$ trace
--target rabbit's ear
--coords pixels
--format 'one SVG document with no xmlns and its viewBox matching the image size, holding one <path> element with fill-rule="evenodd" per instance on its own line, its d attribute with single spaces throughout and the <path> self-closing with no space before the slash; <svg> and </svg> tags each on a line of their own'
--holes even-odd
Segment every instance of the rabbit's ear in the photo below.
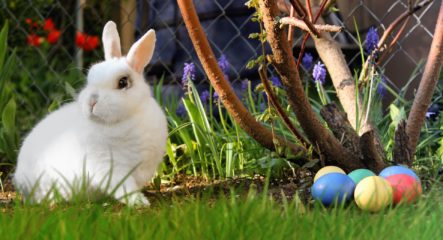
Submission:
<svg viewBox="0 0 443 240">
<path fill-rule="evenodd" d="M 108 60 L 112 58 L 117 58 L 121 57 L 121 52 L 120 39 L 119 35 L 117 31 L 116 24 L 112 21 L 108 21 L 104 27 L 103 32 L 102 39 L 104 50 L 105 56 L 105 60 Z"/>
<path fill-rule="evenodd" d="M 127 55 L 127 61 L 130 66 L 137 72 L 142 73 L 144 68 L 150 61 L 153 55 L 154 49 L 155 49 L 156 35 L 154 30 L 151 29 L 146 33 L 136 42 L 132 45 Z"/>
</svg>

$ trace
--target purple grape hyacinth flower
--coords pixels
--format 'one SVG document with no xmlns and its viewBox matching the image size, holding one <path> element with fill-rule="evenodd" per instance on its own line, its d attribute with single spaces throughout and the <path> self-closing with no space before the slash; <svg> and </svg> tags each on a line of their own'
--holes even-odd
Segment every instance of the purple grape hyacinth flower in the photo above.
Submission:
<svg viewBox="0 0 443 240">
<path fill-rule="evenodd" d="M 429 107 L 427 112 L 426 113 L 426 118 L 430 120 L 435 120 L 439 114 L 440 112 L 440 110 L 438 104 L 435 103 L 433 104 Z"/>
<path fill-rule="evenodd" d="M 218 64 L 224 74 L 227 75 L 229 74 L 229 60 L 228 62 L 227 58 L 223 53 L 219 58 L 218 60 Z"/>
<path fill-rule="evenodd" d="M 314 81 L 314 82 L 318 82 L 322 85 L 325 83 L 326 73 L 325 65 L 323 64 L 319 61 L 318 63 L 314 65 L 313 71 L 312 74 Z"/>
<path fill-rule="evenodd" d="M 279 88 L 283 87 L 282 86 L 280 79 L 276 76 L 272 76 L 271 79 L 271 83 L 272 81 L 273 85 Z"/>
<path fill-rule="evenodd" d="M 313 60 L 313 56 L 309 53 L 305 53 L 302 59 L 302 66 L 307 70 L 309 70 L 312 66 Z"/>
<path fill-rule="evenodd" d="M 367 33 L 364 47 L 366 51 L 366 52 L 370 54 L 375 48 L 376 50 L 379 40 L 379 36 L 375 27 L 370 27 Z"/>
<path fill-rule="evenodd" d="M 214 91 L 213 96 L 213 100 L 216 101 L 220 98 L 219 97 L 216 91 Z"/>
<path fill-rule="evenodd" d="M 263 112 L 264 112 L 267 107 L 266 103 L 264 102 L 260 103 L 260 104 L 259 108 L 260 106 L 260 111 Z"/>
<path fill-rule="evenodd" d="M 210 94 L 208 90 L 205 90 L 200 94 L 200 98 L 201 102 L 205 103 L 209 100 Z"/>
<path fill-rule="evenodd" d="M 184 105 L 183 102 L 180 102 L 180 103 L 177 108 L 176 111 L 176 115 L 182 117 L 184 117 L 186 114 L 186 110 Z"/>
<path fill-rule="evenodd" d="M 182 80 L 182 86 L 186 86 L 188 82 L 188 78 L 189 79 L 192 81 L 194 81 L 195 80 L 196 72 L 195 64 L 191 62 L 189 63 L 184 63 L 183 73 Z"/>
</svg>

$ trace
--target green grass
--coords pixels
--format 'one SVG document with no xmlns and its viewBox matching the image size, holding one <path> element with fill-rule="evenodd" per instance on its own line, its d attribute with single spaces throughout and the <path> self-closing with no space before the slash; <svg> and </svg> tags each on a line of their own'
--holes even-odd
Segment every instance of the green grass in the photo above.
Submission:
<svg viewBox="0 0 443 240">
<path fill-rule="evenodd" d="M 4 239 L 432 239 L 443 234 L 441 223 L 443 217 L 442 192 L 440 188 L 425 196 L 415 205 L 395 207 L 379 213 L 370 213 L 361 211 L 352 204 L 343 208 L 324 208 L 317 205 L 310 207 L 301 204 L 299 200 L 277 202 L 265 197 L 254 195 L 247 197 L 220 197 L 215 200 L 211 196 L 191 199 L 178 199 L 170 201 L 160 201 L 150 208 L 132 209 L 118 205 L 82 204 L 51 207 L 45 206 L 30 206 L 17 203 L 12 206 L 3 207 L 0 216 L 0 236 Z"/>
</svg>

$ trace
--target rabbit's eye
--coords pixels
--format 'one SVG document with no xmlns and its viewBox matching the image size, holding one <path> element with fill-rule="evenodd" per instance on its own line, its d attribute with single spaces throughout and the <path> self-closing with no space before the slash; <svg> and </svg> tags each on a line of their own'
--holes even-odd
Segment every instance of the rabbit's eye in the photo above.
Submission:
<svg viewBox="0 0 443 240">
<path fill-rule="evenodd" d="M 118 89 L 126 89 L 130 87 L 129 84 L 129 82 L 128 77 L 123 77 L 119 79 L 118 84 Z"/>
</svg>

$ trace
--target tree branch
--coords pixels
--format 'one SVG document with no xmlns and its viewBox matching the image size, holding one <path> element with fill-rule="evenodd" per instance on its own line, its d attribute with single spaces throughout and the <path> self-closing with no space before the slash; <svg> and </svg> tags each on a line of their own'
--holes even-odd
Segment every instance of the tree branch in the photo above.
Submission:
<svg viewBox="0 0 443 240">
<path fill-rule="evenodd" d="M 280 23 L 292 26 L 294 26 L 306 31 L 310 31 L 310 30 L 306 24 L 306 23 L 301 20 L 298 19 L 293 17 L 284 17 L 280 19 Z M 325 25 L 316 24 L 314 25 L 313 25 L 316 30 L 320 32 L 338 32 L 342 31 L 342 27 L 333 25 L 323 24 Z"/>
<path fill-rule="evenodd" d="M 211 49 L 203 29 L 200 23 L 192 0 L 179 0 L 177 1 L 190 37 L 199 59 L 212 85 L 229 113 L 241 128 L 258 142 L 268 149 L 275 150 L 275 145 L 274 140 L 277 140 L 280 145 L 289 147 L 295 154 L 302 153 L 304 156 L 307 152 L 301 147 L 289 142 L 281 137 L 277 136 L 255 119 L 248 111 L 239 99 L 228 82 L 226 80 Z"/>
<path fill-rule="evenodd" d="M 394 136 L 394 140 L 393 159 L 395 163 L 411 166 L 413 158 L 412 159 L 411 153 L 409 147 L 409 138 L 406 132 L 406 122 L 405 120 L 401 120 L 397 126 Z"/>
<path fill-rule="evenodd" d="M 433 94 L 435 90 L 442 67 L 443 57 L 443 1 L 440 7 L 440 9 L 430 50 L 420 84 L 416 94 L 414 100 L 407 122 L 406 131 L 409 138 L 409 146 L 412 154 L 415 154 L 416 148 L 419 138 L 421 128 L 425 120 L 427 111 L 431 103 Z"/>
<path fill-rule="evenodd" d="M 327 69 L 331 78 L 339 100 L 345 111 L 349 120 L 353 127 L 361 135 L 366 132 L 373 130 L 373 128 L 369 121 L 367 122 L 361 122 L 361 119 L 366 119 L 362 114 L 364 113 L 361 99 L 356 97 L 356 87 L 352 73 L 350 71 L 339 44 L 334 40 L 332 38 L 328 32 L 322 32 L 322 38 L 313 38 L 317 52 Z"/>
<path fill-rule="evenodd" d="M 388 27 L 384 32 L 378 43 L 376 50 L 375 50 L 369 55 L 364 64 L 361 72 L 359 78 L 359 82 L 365 81 L 367 70 L 369 67 L 369 65 L 373 60 L 376 55 L 381 52 L 385 52 L 389 47 L 385 47 L 386 42 L 388 37 L 402 22 L 406 20 L 413 14 L 424 7 L 431 3 L 432 3 L 433 0 L 424 0 L 413 7 L 409 6 L 408 10 L 395 19 Z"/>
<path fill-rule="evenodd" d="M 385 168 L 387 166 L 385 160 L 385 154 L 381 145 L 373 130 L 366 132 L 360 137 L 360 147 L 364 163 L 368 168 L 378 172 Z"/>
<path fill-rule="evenodd" d="M 323 118 L 327 122 L 329 127 L 332 131 L 337 139 L 339 139 L 342 145 L 356 156 L 360 155 L 359 137 L 349 122 L 345 113 L 339 110 L 335 103 L 325 105 L 321 110 L 320 113 Z"/>
<path fill-rule="evenodd" d="M 264 66 L 260 66 L 259 68 L 259 72 L 260 78 L 263 84 L 265 91 L 269 98 L 271 103 L 274 107 L 279 115 L 282 119 L 285 124 L 288 128 L 299 141 L 306 149 L 309 148 L 310 144 L 298 131 L 292 123 L 291 121 L 279 103 L 278 99 L 276 97 L 273 92 L 268 80 L 266 72 L 266 68 Z"/>
<path fill-rule="evenodd" d="M 288 100 L 295 113 L 300 124 L 308 138 L 313 145 L 317 144 L 329 163 L 336 163 L 340 166 L 348 170 L 359 168 L 365 166 L 360 162 L 355 160 L 355 156 L 342 146 L 336 138 L 322 125 L 317 116 L 313 111 L 304 92 L 302 83 L 292 55 L 290 46 L 285 37 L 285 34 L 274 19 L 278 14 L 278 10 L 274 0 L 259 0 L 260 9 L 267 35 L 267 39 L 272 50 L 273 56 L 272 62 L 281 77 L 282 82 L 287 91 Z"/>
<path fill-rule="evenodd" d="M 309 20 L 307 12 L 303 5 L 298 1 L 300 0 L 289 0 L 295 11 L 306 25 L 309 29 L 312 34 L 317 37 L 320 37 L 320 35 L 318 31 L 315 28 L 310 20 Z"/>
</svg>

